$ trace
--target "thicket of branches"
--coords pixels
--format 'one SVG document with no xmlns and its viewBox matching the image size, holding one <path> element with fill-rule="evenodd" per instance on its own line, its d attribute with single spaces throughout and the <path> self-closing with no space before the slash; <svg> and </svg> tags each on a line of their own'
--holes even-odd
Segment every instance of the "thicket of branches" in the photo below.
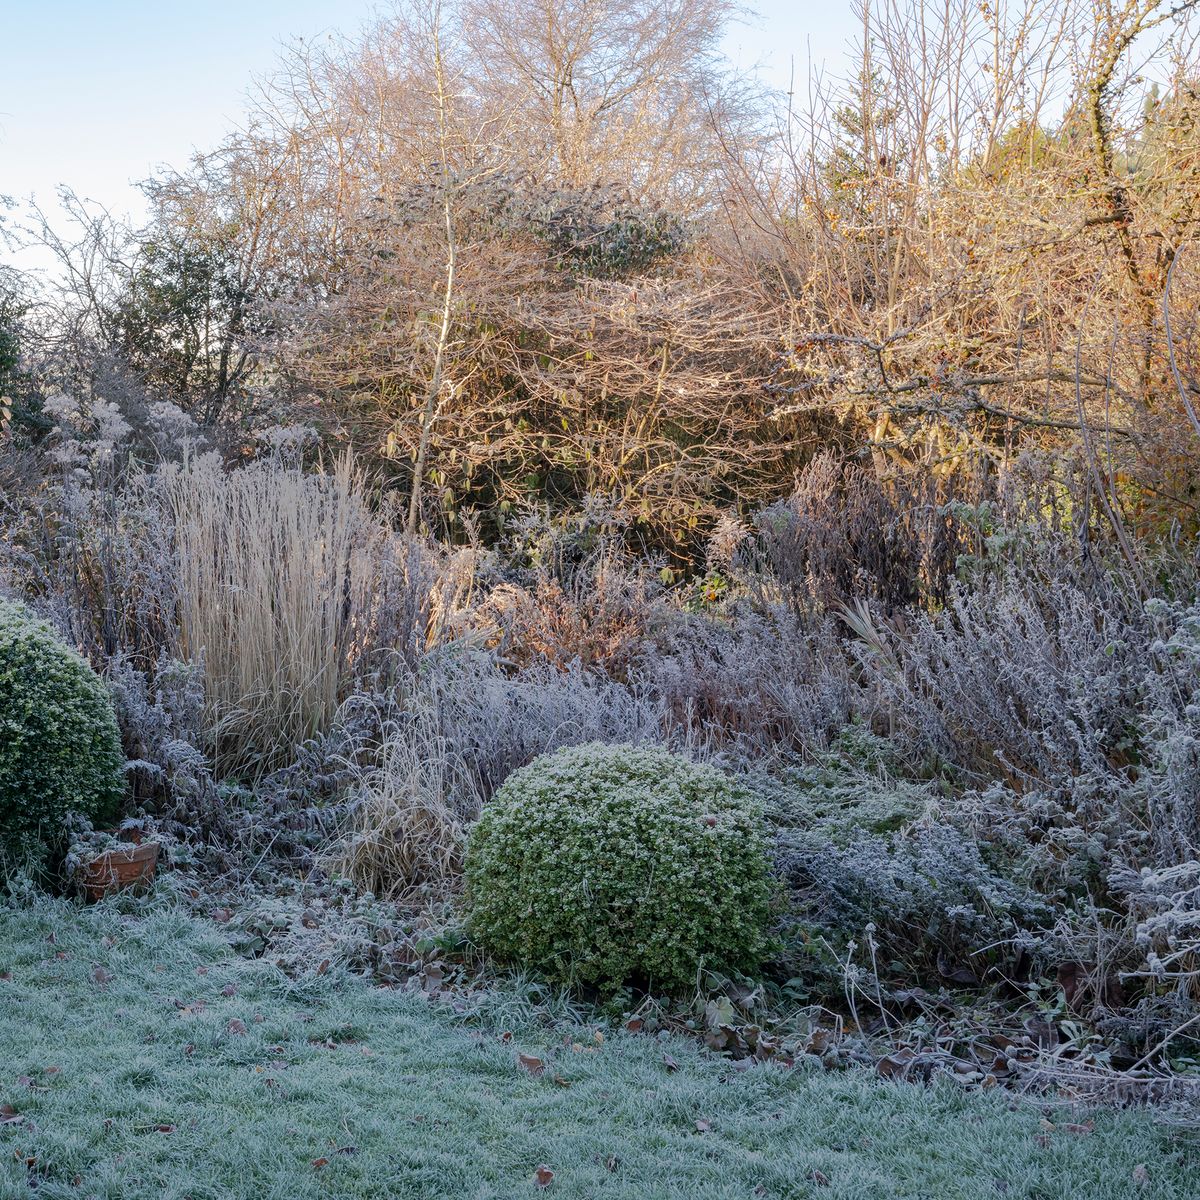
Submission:
<svg viewBox="0 0 1200 1200">
<path fill-rule="evenodd" d="M 214 150 L 145 184 L 153 219 L 136 231 L 69 195 L 66 226 L 37 212 L 30 235 L 51 245 L 63 269 L 33 300 L 0 306 L 8 342 L 22 331 L 27 373 L 5 385 L 36 439 L 40 394 L 123 384 L 179 405 L 230 454 L 271 423 L 305 422 L 381 467 L 386 488 L 401 493 L 412 525 L 500 532 L 510 511 L 532 501 L 568 508 L 589 494 L 607 494 L 653 544 L 688 562 L 723 508 L 787 495 L 797 469 L 823 446 L 865 456 L 880 479 L 919 471 L 963 479 L 981 496 L 1022 450 L 1045 446 L 1086 467 L 1088 522 L 1122 540 L 1196 526 L 1200 388 L 1196 364 L 1198 149 L 1194 6 L 1135 0 L 1022 0 L 983 7 L 968 0 L 864 2 L 857 58 L 809 81 L 806 95 L 779 96 L 735 78 L 717 50 L 735 10 L 722 0 L 541 1 L 515 9 L 493 0 L 402 4 L 360 36 L 293 48 L 259 87 L 243 128 Z"/>
</svg>

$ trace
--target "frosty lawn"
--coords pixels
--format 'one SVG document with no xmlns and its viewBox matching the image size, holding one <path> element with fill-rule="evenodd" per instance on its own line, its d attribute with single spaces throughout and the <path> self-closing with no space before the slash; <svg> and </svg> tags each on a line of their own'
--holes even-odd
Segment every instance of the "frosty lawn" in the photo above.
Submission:
<svg viewBox="0 0 1200 1200">
<path fill-rule="evenodd" d="M 930 1088 L 882 1083 L 862 1074 L 827 1075 L 760 1066 L 740 1073 L 692 1044 L 538 1021 L 501 1002 L 467 1016 L 343 976 L 291 982 L 272 967 L 233 956 L 217 927 L 163 908 L 132 917 L 44 901 L 33 909 L 0 909 L 0 1197 L 132 1198 L 473 1197 L 883 1197 L 1176 1198 L 1193 1194 L 1199 1155 L 1138 1112 L 1097 1115 L 1092 1135 L 1062 1129 L 1083 1117 L 1063 1111 L 1046 1131 L 1039 1109 L 1002 1094 L 967 1096 L 948 1083 Z M 544 1060 L 540 1074 L 520 1066 L 521 1052 Z M 534 1177 L 543 1164 L 554 1173 L 542 1194 Z"/>
</svg>

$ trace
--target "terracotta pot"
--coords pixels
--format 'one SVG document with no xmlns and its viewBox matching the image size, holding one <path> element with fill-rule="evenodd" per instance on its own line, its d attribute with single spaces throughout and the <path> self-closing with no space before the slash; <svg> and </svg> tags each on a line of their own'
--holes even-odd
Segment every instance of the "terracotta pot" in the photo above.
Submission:
<svg viewBox="0 0 1200 1200">
<path fill-rule="evenodd" d="M 138 889 L 148 886 L 155 877 L 159 848 L 157 842 L 143 842 L 102 852 L 80 869 L 80 880 L 87 899 L 91 902 L 97 902 L 109 893 L 129 888 Z"/>
</svg>

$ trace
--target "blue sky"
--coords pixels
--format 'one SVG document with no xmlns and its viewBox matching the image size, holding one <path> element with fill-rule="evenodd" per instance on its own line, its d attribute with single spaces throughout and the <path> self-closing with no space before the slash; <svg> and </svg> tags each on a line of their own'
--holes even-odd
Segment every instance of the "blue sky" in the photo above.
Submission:
<svg viewBox="0 0 1200 1200">
<path fill-rule="evenodd" d="M 208 148 L 239 120 L 253 75 L 269 72 L 281 44 L 297 36 L 313 38 L 331 30 L 353 31 L 379 6 L 367 0 L 208 0 L 202 5 L 165 0 L 0 0 L 0 24 L 6 45 L 0 77 L 0 193 L 23 201 L 32 194 L 47 207 L 53 204 L 55 186 L 62 182 L 118 212 L 139 212 L 139 196 L 132 184 L 162 164 L 182 165 L 194 148 Z M 760 66 L 769 82 L 786 87 L 793 57 L 799 77 L 808 61 L 838 63 L 857 28 L 846 0 L 758 0 L 756 16 L 731 30 L 727 53 L 741 68 Z"/>
</svg>

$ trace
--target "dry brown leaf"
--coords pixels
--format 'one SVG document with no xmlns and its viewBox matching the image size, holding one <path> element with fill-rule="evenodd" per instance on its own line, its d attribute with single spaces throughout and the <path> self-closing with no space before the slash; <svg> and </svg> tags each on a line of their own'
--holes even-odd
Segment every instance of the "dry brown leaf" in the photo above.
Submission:
<svg viewBox="0 0 1200 1200">
<path fill-rule="evenodd" d="M 535 1056 L 523 1053 L 519 1053 L 518 1058 L 519 1065 L 533 1077 L 538 1077 L 542 1075 L 544 1070 L 544 1063 L 542 1059 Z"/>
<path fill-rule="evenodd" d="M 554 1172 L 547 1164 L 541 1164 L 535 1169 L 534 1180 L 539 1189 L 544 1189 L 549 1187 L 554 1178 Z"/>
</svg>

